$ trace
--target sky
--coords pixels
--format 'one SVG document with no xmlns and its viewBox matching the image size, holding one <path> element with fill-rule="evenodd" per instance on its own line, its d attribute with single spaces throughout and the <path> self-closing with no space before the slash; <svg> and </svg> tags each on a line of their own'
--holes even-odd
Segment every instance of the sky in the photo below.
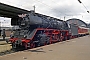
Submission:
<svg viewBox="0 0 90 60">
<path fill-rule="evenodd" d="M 71 18 L 77 18 L 82 20 L 87 23 L 90 23 L 90 13 L 86 12 L 90 10 L 90 5 L 89 0 L 79 0 L 83 3 L 79 3 L 78 0 L 0 0 L 1 3 L 3 3 L 13 6 L 17 7 L 27 10 L 31 11 L 29 10 L 34 10 L 34 7 L 33 7 L 35 4 L 35 12 L 50 16 L 64 20 L 64 16 L 66 21 L 67 20 Z M 5 18 L 0 18 L 3 19 Z"/>
</svg>

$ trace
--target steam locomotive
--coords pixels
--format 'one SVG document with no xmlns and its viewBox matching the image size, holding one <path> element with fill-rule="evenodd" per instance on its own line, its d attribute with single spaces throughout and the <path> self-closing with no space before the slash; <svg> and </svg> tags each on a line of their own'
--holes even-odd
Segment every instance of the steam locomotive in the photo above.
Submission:
<svg viewBox="0 0 90 60">
<path fill-rule="evenodd" d="M 49 44 L 60 41 L 64 41 L 68 39 L 71 39 L 73 35 L 73 37 L 79 36 L 78 35 L 78 31 L 74 32 L 73 33 L 73 29 L 72 29 L 74 25 L 75 29 L 76 29 L 77 26 L 73 24 L 73 26 L 72 24 L 70 29 L 66 21 L 61 20 L 59 19 L 44 15 L 33 12 L 31 12 L 27 14 L 18 15 L 18 16 L 14 18 L 14 16 L 11 20 L 11 24 L 14 25 L 18 25 L 19 27 L 19 29 L 15 30 L 15 31 L 12 36 L 11 35 L 10 41 L 12 44 L 12 48 L 16 48 L 25 47 L 25 49 L 30 48 L 32 48 L 40 46 Z"/>
</svg>

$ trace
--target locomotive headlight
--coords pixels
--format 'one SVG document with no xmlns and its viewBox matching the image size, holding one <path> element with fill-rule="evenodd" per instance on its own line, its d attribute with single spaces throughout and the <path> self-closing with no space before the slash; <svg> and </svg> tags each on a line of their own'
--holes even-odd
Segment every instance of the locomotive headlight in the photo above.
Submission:
<svg viewBox="0 0 90 60">
<path fill-rule="evenodd" d="M 10 35 L 10 38 L 14 38 L 14 36 L 12 35 Z"/>
<path fill-rule="evenodd" d="M 27 38 L 26 34 L 25 36 L 24 34 L 24 38 Z"/>
<path fill-rule="evenodd" d="M 18 40 L 14 43 L 17 44 L 21 44 L 23 42 L 20 40 Z"/>
</svg>

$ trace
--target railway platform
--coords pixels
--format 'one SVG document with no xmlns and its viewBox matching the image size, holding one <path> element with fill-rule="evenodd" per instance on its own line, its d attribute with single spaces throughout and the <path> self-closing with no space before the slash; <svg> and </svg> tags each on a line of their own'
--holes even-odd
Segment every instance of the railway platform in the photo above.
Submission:
<svg viewBox="0 0 90 60">
<path fill-rule="evenodd" d="M 10 44 L 5 41 L 11 37 L 6 37 L 4 41 L 2 37 L 0 37 L 0 52 L 3 52 L 11 49 L 11 47 L 12 49 L 11 44 Z"/>
<path fill-rule="evenodd" d="M 1 38 L 0 36 L 0 41 L 4 41 L 2 36 Z M 9 39 L 11 37 L 5 37 L 5 40 Z"/>
<path fill-rule="evenodd" d="M 31 49 L 29 49 L 27 50 L 14 53 L 5 55 L 4 56 L 0 56 L 0 60 L 90 60 L 90 36 L 83 36 L 85 37 L 81 37 L 69 40 L 61 42 L 56 43 L 49 45 L 44 46 Z"/>
</svg>

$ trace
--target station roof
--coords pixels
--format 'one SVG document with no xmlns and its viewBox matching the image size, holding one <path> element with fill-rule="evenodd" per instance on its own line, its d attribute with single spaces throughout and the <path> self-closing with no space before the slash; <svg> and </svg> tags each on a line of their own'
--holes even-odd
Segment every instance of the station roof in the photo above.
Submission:
<svg viewBox="0 0 90 60">
<path fill-rule="evenodd" d="M 12 6 L 4 4 L 5 3 L 0 3 L 0 16 L 2 17 L 6 17 L 11 18 L 17 16 L 18 14 L 27 13 L 30 11 L 23 9 Z"/>
<path fill-rule="evenodd" d="M 72 23 L 76 24 L 80 26 L 84 26 L 87 27 L 87 24 L 83 21 L 79 19 L 75 18 L 71 18 L 73 19 L 68 19 L 67 22 L 68 24 L 72 24 Z"/>
<path fill-rule="evenodd" d="M 16 17 L 21 14 L 26 14 L 31 12 L 33 11 L 30 11 L 20 8 L 8 5 L 0 2 L 0 17 L 4 17 L 11 18 Z M 43 15 L 43 17 L 47 17 L 48 18 L 49 17 L 53 19 L 55 19 L 59 21 L 64 21 L 60 19 L 59 19 L 49 16 L 38 13 L 35 12 L 35 14 L 42 17 Z"/>
<path fill-rule="evenodd" d="M 16 17 L 20 14 L 26 14 L 32 12 L 21 8 L 20 8 L 8 5 L 0 2 L 0 16 L 2 17 L 6 17 L 11 18 Z M 48 17 L 58 20 L 61 20 L 59 19 L 45 15 L 38 13 L 35 12 L 36 16 L 37 15 Z"/>
</svg>

